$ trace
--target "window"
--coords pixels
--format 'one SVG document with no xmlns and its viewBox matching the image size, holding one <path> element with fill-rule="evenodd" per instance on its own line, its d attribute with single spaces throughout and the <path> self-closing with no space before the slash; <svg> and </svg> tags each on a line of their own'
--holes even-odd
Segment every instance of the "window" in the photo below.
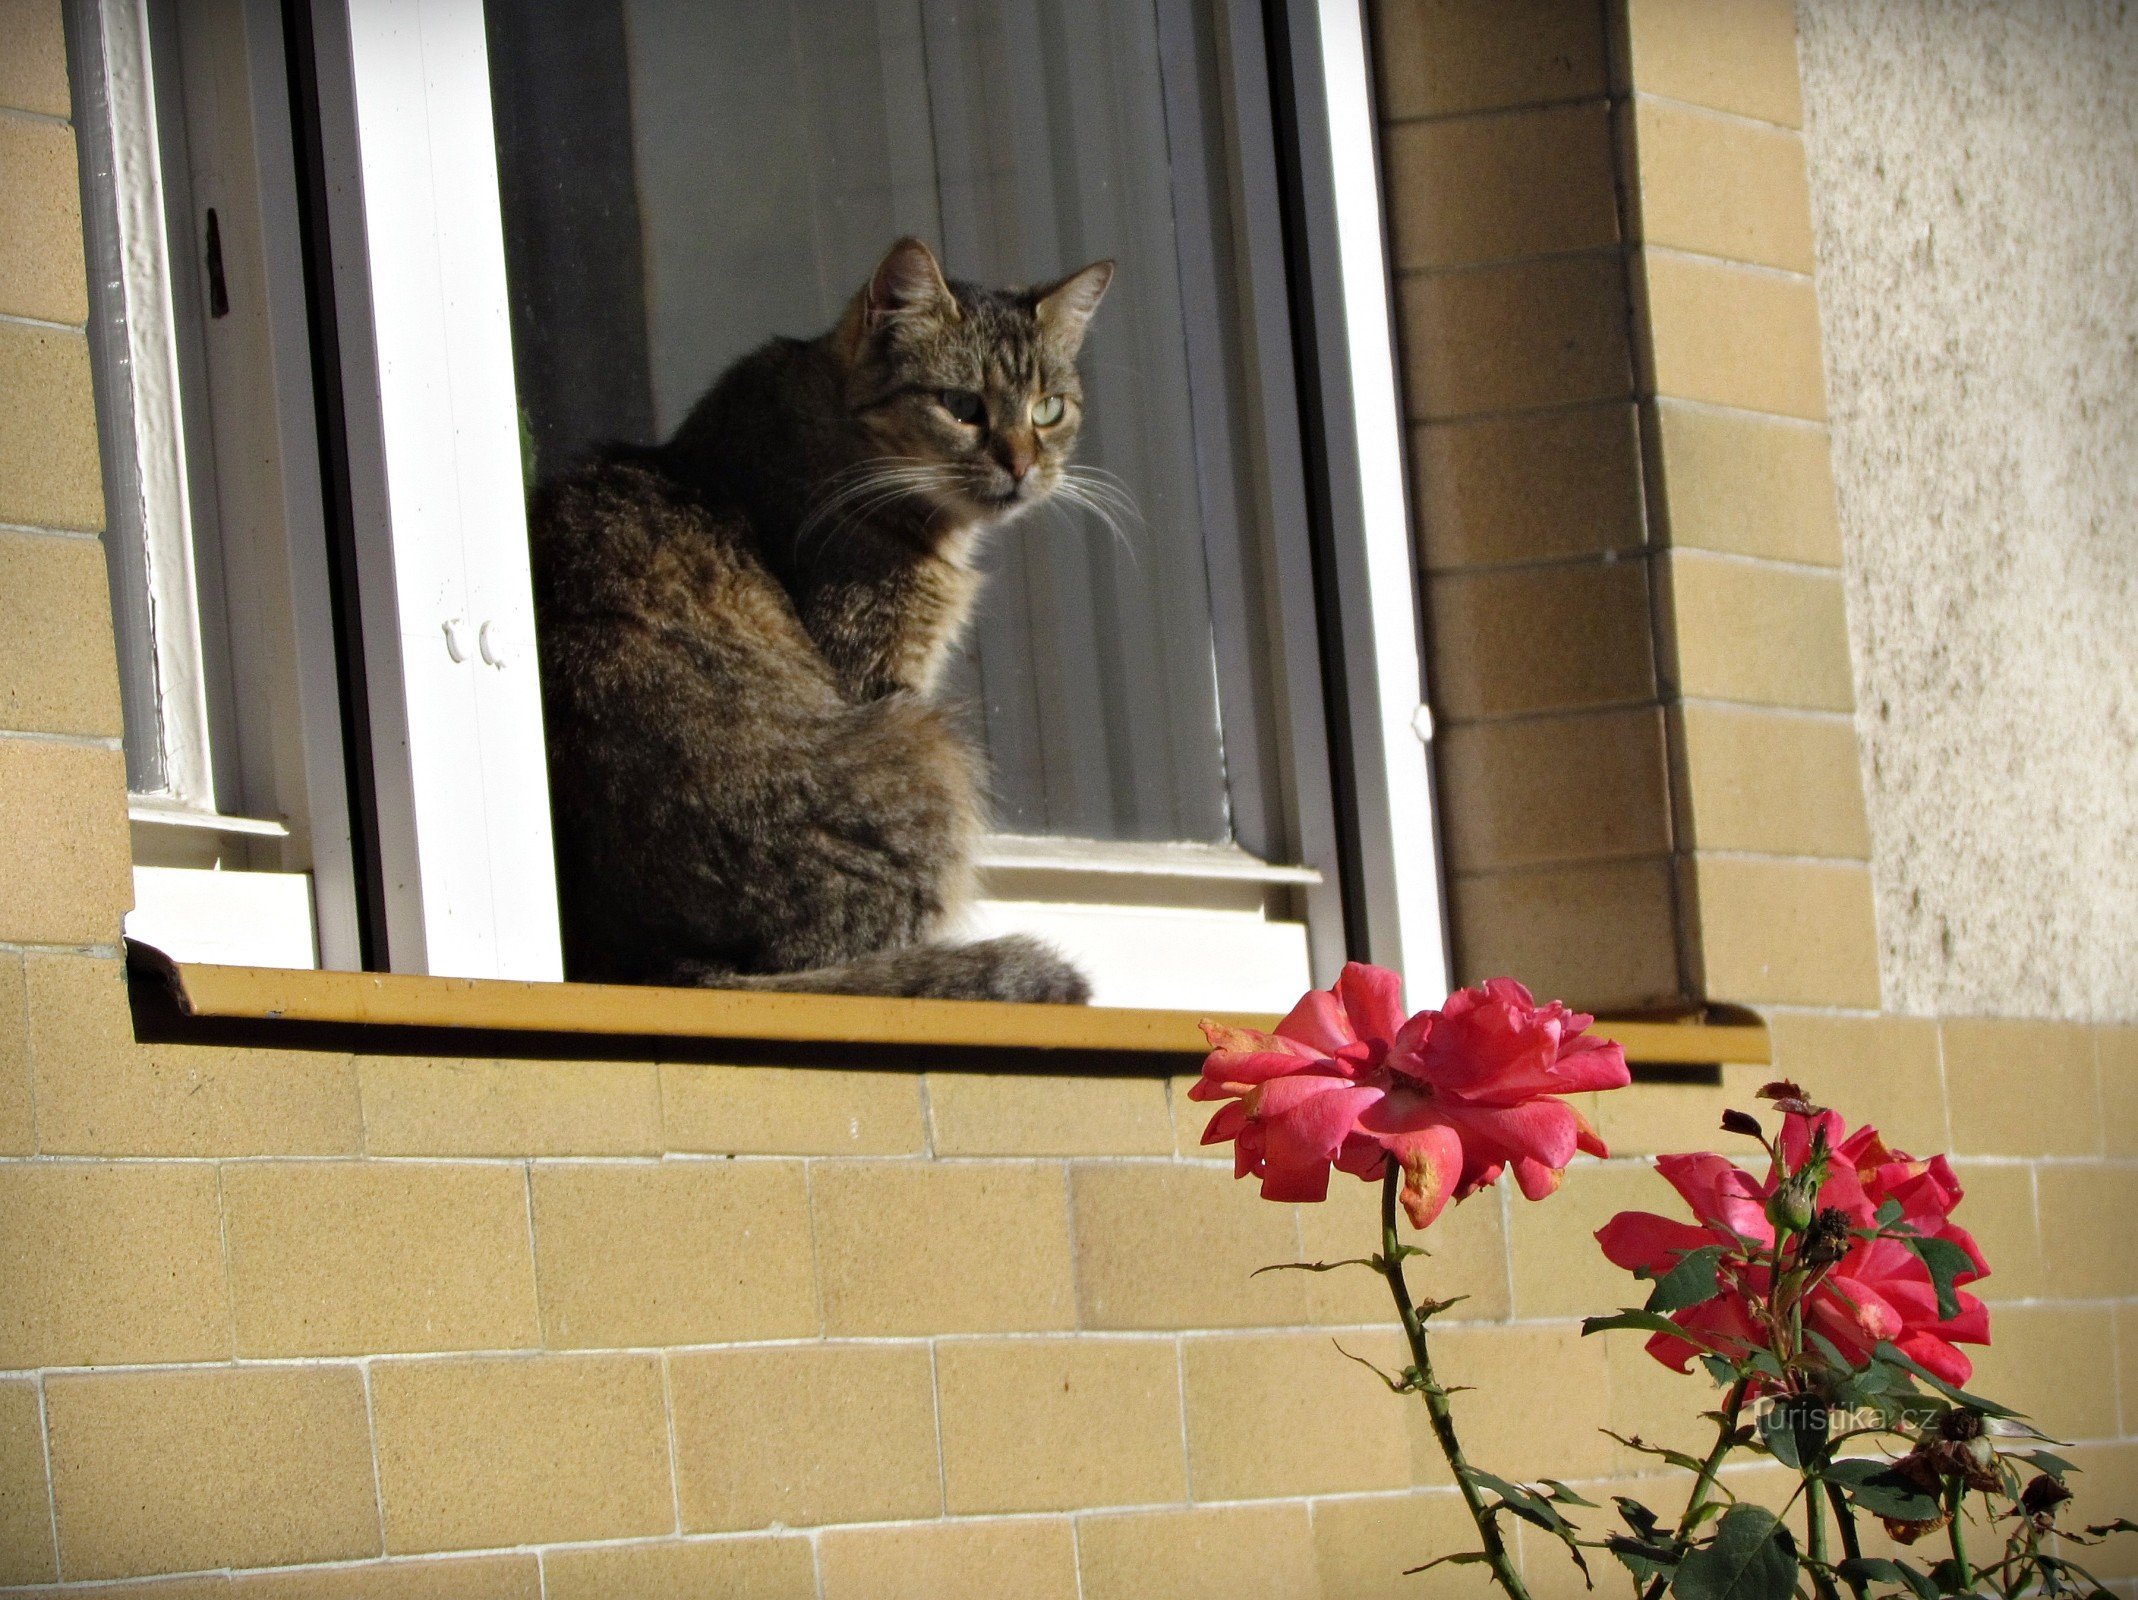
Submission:
<svg viewBox="0 0 2138 1600">
<path fill-rule="evenodd" d="M 1101 1003 L 1263 1008 L 1355 953 L 1445 978 L 1365 50 L 1357 5 L 1028 0 L 968 8 L 938 0 L 289 0 L 80 0 L 77 47 L 97 62 L 109 142 L 88 160 L 95 203 L 114 556 L 143 890 L 132 931 L 178 956 L 487 976 L 560 975 L 521 490 L 601 440 L 663 437 L 728 361 L 768 336 L 827 326 L 892 237 L 917 232 L 976 281 L 1032 281 L 1110 255 L 1122 266 L 1084 355 L 1089 401 L 1080 459 L 1113 472 L 1138 509 L 1116 529 L 1078 509 L 1042 509 L 994 539 L 987 597 L 954 686 L 993 765 L 998 817 L 972 933 L 1026 928 L 1055 938 L 1094 971 Z M 289 933 L 264 938 L 273 895 Z"/>
</svg>

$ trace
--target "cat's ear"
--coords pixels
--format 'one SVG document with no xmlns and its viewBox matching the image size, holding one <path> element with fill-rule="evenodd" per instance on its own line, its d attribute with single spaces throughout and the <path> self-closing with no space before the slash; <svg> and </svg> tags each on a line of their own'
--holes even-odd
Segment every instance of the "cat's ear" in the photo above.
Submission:
<svg viewBox="0 0 2138 1600">
<path fill-rule="evenodd" d="M 1056 283 L 1035 289 L 1035 317 L 1044 336 L 1064 357 L 1073 358 L 1082 345 L 1089 323 L 1114 275 L 1114 263 L 1108 259 L 1085 267 Z"/>
<path fill-rule="evenodd" d="M 902 315 L 934 313 L 954 322 L 959 316 L 956 299 L 946 283 L 936 257 L 925 243 L 909 235 L 895 243 L 877 266 L 862 296 L 866 315 L 871 324 Z"/>
</svg>

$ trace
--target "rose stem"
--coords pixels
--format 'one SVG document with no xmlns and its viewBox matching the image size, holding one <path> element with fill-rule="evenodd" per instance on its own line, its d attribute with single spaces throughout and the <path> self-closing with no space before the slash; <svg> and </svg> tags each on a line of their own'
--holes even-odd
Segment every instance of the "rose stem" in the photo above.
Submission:
<svg viewBox="0 0 2138 1600">
<path fill-rule="evenodd" d="M 1822 1487 L 1834 1511 L 1845 1559 L 1856 1560 L 1861 1559 L 1861 1550 L 1852 1510 L 1839 1484 L 1822 1480 Z M 1861 1578 L 1848 1580 L 1852 1591 L 1861 1600 L 1866 1591 L 1866 1584 Z"/>
<path fill-rule="evenodd" d="M 1435 1379 L 1428 1354 L 1425 1325 L 1406 1287 L 1395 1209 L 1403 1169 L 1391 1158 L 1386 1163 L 1382 1197 L 1382 1271 L 1394 1296 L 1434 1431 L 1479 1534 L 1495 1578 L 1511 1600 L 1531 1600 L 1528 1591 L 1514 1567 L 1492 1513 L 1485 1507 L 1460 1444 L 1446 1395 Z"/>
<path fill-rule="evenodd" d="M 1674 1553 L 1680 1557 L 1691 1544 L 1696 1516 L 1703 1507 L 1719 1467 L 1731 1448 L 1737 1422 L 1750 1382 L 1749 1375 L 1738 1379 L 1727 1393 L 1716 1440 L 1697 1477 L 1673 1542 Z M 1657 1574 L 1642 1600 L 1659 1600 L 1670 1579 L 1670 1573 Z"/>
<path fill-rule="evenodd" d="M 1955 1480 L 1946 1497 L 1947 1508 L 1949 1513 L 1948 1530 L 1950 1544 L 1956 1567 L 1956 1586 L 1959 1593 L 1968 1593 L 1974 1586 L 1974 1575 L 1967 1556 L 1963 1528 L 1966 1486 L 1964 1480 Z"/>
</svg>

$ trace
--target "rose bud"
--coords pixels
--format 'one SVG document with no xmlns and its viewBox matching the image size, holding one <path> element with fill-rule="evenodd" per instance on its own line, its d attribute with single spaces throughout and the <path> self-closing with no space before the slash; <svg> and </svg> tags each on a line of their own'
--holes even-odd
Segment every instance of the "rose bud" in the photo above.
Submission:
<svg viewBox="0 0 2138 1600">
<path fill-rule="evenodd" d="M 1755 1118 L 1744 1112 L 1732 1109 L 1724 1112 L 1721 1121 L 1721 1130 L 1757 1138 L 1763 1137 L 1761 1126 Z"/>
<path fill-rule="evenodd" d="M 2065 1485 L 2049 1474 L 2044 1473 L 2036 1475 L 2026 1486 L 2021 1495 L 2021 1506 L 2041 1530 L 2046 1531 L 2058 1508 L 2072 1497 L 2072 1493 Z"/>
</svg>

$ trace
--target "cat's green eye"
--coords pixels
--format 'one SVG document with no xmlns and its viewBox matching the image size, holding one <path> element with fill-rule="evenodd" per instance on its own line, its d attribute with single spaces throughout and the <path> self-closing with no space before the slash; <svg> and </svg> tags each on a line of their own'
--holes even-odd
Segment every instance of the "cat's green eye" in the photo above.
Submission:
<svg viewBox="0 0 2138 1600">
<path fill-rule="evenodd" d="M 971 390 L 949 389 L 941 392 L 938 397 L 940 405 L 959 423 L 968 426 L 978 426 L 986 420 L 986 408 L 982 396 Z"/>
<path fill-rule="evenodd" d="M 1044 396 L 1035 401 L 1031 409 L 1031 418 L 1034 424 L 1041 427 L 1053 426 L 1063 419 L 1066 408 L 1065 399 L 1059 394 Z"/>
</svg>

